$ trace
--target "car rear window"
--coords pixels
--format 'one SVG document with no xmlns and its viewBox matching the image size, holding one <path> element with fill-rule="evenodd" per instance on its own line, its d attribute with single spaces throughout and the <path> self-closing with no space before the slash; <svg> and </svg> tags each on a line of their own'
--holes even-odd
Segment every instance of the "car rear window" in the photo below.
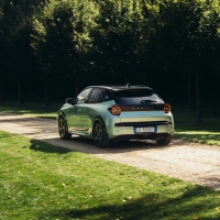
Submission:
<svg viewBox="0 0 220 220">
<path fill-rule="evenodd" d="M 159 103 L 164 103 L 164 102 L 157 93 L 153 92 L 155 91 L 151 89 L 129 89 L 131 90 L 126 90 L 112 91 L 113 93 L 114 99 L 117 104 L 124 105 L 149 105 Z"/>
<path fill-rule="evenodd" d="M 145 89 L 137 90 L 131 89 L 133 90 L 127 90 L 115 91 L 114 93 L 116 97 L 125 97 L 123 98 L 130 97 L 142 97 L 151 96 L 154 92 L 154 91 L 150 89 Z"/>
</svg>

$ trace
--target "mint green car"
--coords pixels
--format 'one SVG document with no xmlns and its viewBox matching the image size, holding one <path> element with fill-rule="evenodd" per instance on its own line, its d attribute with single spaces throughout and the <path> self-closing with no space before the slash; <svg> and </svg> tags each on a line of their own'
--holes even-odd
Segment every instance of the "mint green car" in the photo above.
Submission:
<svg viewBox="0 0 220 220">
<path fill-rule="evenodd" d="M 66 139 L 71 138 L 72 133 L 85 138 L 93 139 L 98 147 L 108 147 L 112 141 L 128 140 L 135 139 L 149 139 L 154 140 L 161 145 L 166 145 L 171 142 L 174 132 L 174 120 L 171 111 L 171 106 L 163 101 L 157 93 L 152 89 L 146 86 L 133 86 L 128 85 L 124 86 L 90 86 L 81 91 L 76 98 L 70 98 L 66 99 L 66 103 L 57 111 L 58 131 L 61 139 Z"/>
</svg>

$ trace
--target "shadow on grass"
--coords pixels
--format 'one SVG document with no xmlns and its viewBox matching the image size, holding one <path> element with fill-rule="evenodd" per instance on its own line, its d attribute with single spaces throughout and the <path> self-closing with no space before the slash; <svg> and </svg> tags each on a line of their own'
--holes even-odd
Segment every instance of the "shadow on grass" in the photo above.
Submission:
<svg viewBox="0 0 220 220">
<path fill-rule="evenodd" d="M 219 192 L 220 188 L 220 177 L 216 176 L 218 177 L 213 176 L 215 177 L 212 176 L 207 178 L 205 177 L 203 177 L 199 178 L 203 181 L 204 179 L 206 181 L 208 186 L 214 189 L 217 189 Z"/>
<path fill-rule="evenodd" d="M 36 140 L 30 140 L 31 144 L 30 149 L 36 151 L 40 151 L 46 153 L 51 153 L 62 154 L 66 154 L 74 151 L 63 147 L 56 146 L 43 142 Z"/>
<path fill-rule="evenodd" d="M 183 220 L 192 219 L 208 220 L 215 219 L 220 219 L 220 212 L 216 212 L 215 209 L 218 204 L 214 191 L 196 185 L 188 189 L 186 188 L 182 195 L 176 198 L 167 198 L 165 194 L 163 198 L 161 198 L 161 191 L 159 195 L 155 189 L 155 193 L 151 193 L 147 194 L 139 199 L 129 200 L 124 200 L 123 204 L 115 205 L 109 204 L 102 197 L 103 205 L 98 205 L 94 206 L 93 204 L 97 204 L 94 198 L 90 198 L 91 200 L 94 199 L 94 203 L 88 202 L 94 207 L 78 209 L 76 208 L 70 209 L 56 209 L 52 211 L 39 216 L 39 219 L 54 219 L 54 218 L 66 220 L 67 219 L 90 219 L 94 220 L 101 219 L 118 219 L 147 220 L 153 219 L 157 220 L 162 219 L 185 219 Z M 209 201 L 200 201 L 205 198 L 213 195 L 213 200 L 209 198 Z M 86 202 L 85 200 L 84 206 L 89 206 Z M 97 198 L 97 200 L 101 200 L 101 198 Z M 78 204 L 72 204 L 73 206 Z M 213 215 L 213 209 L 215 212 Z"/>
</svg>

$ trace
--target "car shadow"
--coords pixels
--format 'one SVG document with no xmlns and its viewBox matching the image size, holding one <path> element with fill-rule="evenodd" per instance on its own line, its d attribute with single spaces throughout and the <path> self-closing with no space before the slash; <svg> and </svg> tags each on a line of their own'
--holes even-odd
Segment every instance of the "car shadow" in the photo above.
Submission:
<svg viewBox="0 0 220 220">
<path fill-rule="evenodd" d="M 155 141 L 147 140 L 139 140 L 123 141 L 113 142 L 109 147 L 105 148 L 100 148 L 96 146 L 93 140 L 84 139 L 79 137 L 72 137 L 71 139 L 67 140 L 61 140 L 60 138 L 42 139 L 38 140 L 32 139 L 31 142 L 32 143 L 30 149 L 39 151 L 40 150 L 46 153 L 67 153 L 72 151 L 76 151 L 91 154 L 103 154 L 107 153 L 112 154 L 125 153 L 139 151 L 154 149 L 162 150 L 168 147 L 176 146 L 176 142 L 172 143 L 172 141 L 169 145 L 165 146 L 158 145 Z M 39 142 L 47 143 L 51 145 L 40 145 L 44 147 L 37 147 L 37 146 Z M 64 150 L 60 150 L 60 148 L 66 149 Z M 49 146 L 52 145 L 53 147 Z"/>
</svg>

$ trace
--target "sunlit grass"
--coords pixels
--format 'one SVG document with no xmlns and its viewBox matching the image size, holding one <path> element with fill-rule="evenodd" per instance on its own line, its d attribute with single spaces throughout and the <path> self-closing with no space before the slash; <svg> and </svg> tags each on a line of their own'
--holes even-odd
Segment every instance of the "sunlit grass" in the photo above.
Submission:
<svg viewBox="0 0 220 220">
<path fill-rule="evenodd" d="M 186 109 L 174 106 L 173 115 L 174 113 L 175 127 L 175 133 L 174 137 L 194 142 L 220 146 L 220 116 L 219 112 L 218 107 L 214 108 L 213 109 L 209 108 L 203 110 L 202 122 L 198 125 L 194 123 L 195 119 L 195 110 L 193 109 Z"/>
<path fill-rule="evenodd" d="M 7 220 L 40 220 L 48 219 L 51 220 L 89 219 L 87 220 L 110 220 L 123 219 L 146 220 L 150 219 L 159 220 L 182 219 L 186 220 L 199 219 L 220 219 L 220 193 L 207 188 L 181 181 L 174 178 L 169 178 L 155 173 L 149 172 L 125 165 L 99 159 L 89 155 L 54 146 L 41 142 L 3 132 L 0 131 L 0 201 L 0 219 Z"/>
<path fill-rule="evenodd" d="M 21 106 L 16 106 L 15 103 L 7 103 L 9 104 L 1 105 L 0 108 L 0 112 L 6 112 L 20 114 L 24 114 L 30 116 L 44 118 L 52 119 L 56 119 L 56 114 L 57 110 L 61 107 L 61 104 L 52 104 L 47 110 L 43 104 L 33 103 L 26 103 L 25 105 Z"/>
<path fill-rule="evenodd" d="M 175 136 L 176 138 L 180 138 L 182 139 L 191 141 L 199 143 L 204 143 L 212 145 L 216 145 L 220 146 L 220 132 L 213 132 L 195 131 L 186 131 L 184 132 L 175 132 Z"/>
</svg>

